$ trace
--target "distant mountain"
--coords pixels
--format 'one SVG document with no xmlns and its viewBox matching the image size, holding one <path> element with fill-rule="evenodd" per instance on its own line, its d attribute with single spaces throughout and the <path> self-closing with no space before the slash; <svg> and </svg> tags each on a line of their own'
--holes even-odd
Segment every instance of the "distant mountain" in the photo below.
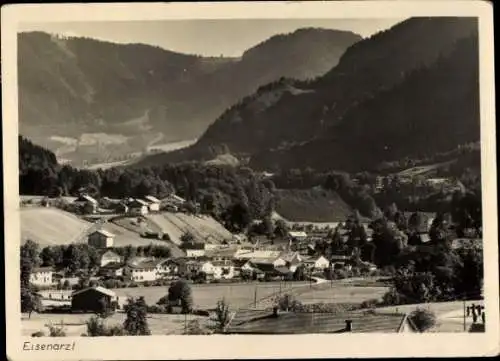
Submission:
<svg viewBox="0 0 500 361">
<path fill-rule="evenodd" d="M 182 54 L 143 44 L 117 44 L 86 38 L 65 38 L 40 32 L 20 33 L 18 37 L 19 113 L 21 133 L 59 153 L 60 157 L 75 153 L 113 156 L 113 150 L 120 155 L 142 150 L 153 142 L 167 142 L 196 138 L 229 106 L 257 89 L 260 85 L 290 76 L 300 79 L 308 79 L 324 74 L 337 64 L 345 49 L 361 39 L 359 35 L 349 32 L 311 28 L 298 30 L 291 34 L 277 35 L 246 51 L 241 58 L 216 58 Z M 93 142 L 82 141 L 81 135 L 86 133 L 99 134 Z M 103 148 L 95 152 L 95 145 Z"/>
<path fill-rule="evenodd" d="M 195 145 L 185 150 L 145 160 L 144 163 L 211 158 L 215 149 L 222 147 L 243 159 L 248 159 L 252 168 L 272 170 L 283 168 L 341 169 L 350 171 L 367 170 L 377 167 L 381 163 L 408 158 L 419 158 L 453 149 L 462 144 L 479 140 L 479 96 L 477 18 L 411 18 L 387 30 L 352 45 L 341 58 L 337 66 L 323 76 L 311 81 L 283 80 L 269 84 L 230 108 L 211 125 Z"/>
</svg>

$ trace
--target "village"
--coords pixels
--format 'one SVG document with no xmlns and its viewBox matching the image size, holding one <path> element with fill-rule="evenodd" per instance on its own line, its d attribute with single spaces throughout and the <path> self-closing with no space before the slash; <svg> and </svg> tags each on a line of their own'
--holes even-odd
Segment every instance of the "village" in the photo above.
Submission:
<svg viewBox="0 0 500 361">
<path fill-rule="evenodd" d="M 46 197 L 21 197 L 22 209 L 32 210 L 55 209 L 86 220 L 86 228 L 69 237 L 65 244 L 83 244 L 95 250 L 98 258 L 95 267 L 74 272 L 52 266 L 36 266 L 31 271 L 29 279 L 41 300 L 43 319 L 78 318 L 78 324 L 85 324 L 85 315 L 98 313 L 104 299 L 117 315 L 122 314 L 130 297 L 144 297 L 149 305 L 159 304 L 159 300 L 167 294 L 168 286 L 181 280 L 192 285 L 195 309 L 205 316 L 213 314 L 216 304 L 222 300 L 230 305 L 232 317 L 223 330 L 229 333 L 256 333 L 349 332 L 353 330 L 363 332 L 420 332 L 402 308 L 380 307 L 375 314 L 373 308 L 390 288 L 390 272 L 360 258 L 359 251 L 324 252 L 325 245 L 334 233 L 344 246 L 352 241 L 352 220 L 342 223 L 322 225 L 304 224 L 288 224 L 281 236 L 270 239 L 266 236 L 241 233 L 233 234 L 209 216 L 200 213 L 198 204 L 192 204 L 174 193 L 162 200 L 147 195 L 141 199 L 112 199 L 104 197 L 98 201 L 83 192 L 78 198 L 50 199 Z M 176 320 L 177 326 L 167 326 L 167 333 L 186 333 L 188 318 L 179 318 L 184 312 L 178 300 L 169 301 L 161 315 L 155 315 L 160 334 L 165 332 L 165 319 Z M 122 254 L 119 250 L 132 246 L 124 243 L 118 225 L 134 231 L 137 248 L 166 247 L 169 251 L 167 256 Z M 335 312 L 287 312 L 280 314 L 279 324 L 276 320 L 278 310 L 287 311 L 290 305 L 276 307 L 282 301 L 308 305 L 313 309 L 335 304 Z M 426 217 L 415 232 L 422 244 L 430 244 L 428 233 L 434 219 Z M 444 303 L 437 306 L 441 313 L 460 317 L 460 305 Z M 182 228 L 179 223 L 174 233 L 165 223 L 155 222 L 163 217 L 178 217 L 184 219 Z M 484 318 L 484 307 L 479 300 L 479 313 L 470 314 L 463 323 L 464 328 L 481 321 L 480 314 Z M 373 231 L 368 222 L 353 221 L 363 229 L 365 242 L 371 243 Z M 453 247 L 462 247 L 475 239 L 456 239 L 452 243 Z M 444 322 L 445 327 L 462 328 L 461 319 Z M 189 315 L 202 323 L 212 319 L 198 315 Z M 30 314 L 25 323 L 37 323 L 37 317 Z M 312 328 L 303 327 L 293 328 L 296 322 L 310 324 Z M 277 228 L 285 222 L 278 217 L 274 222 Z M 201 223 L 205 227 L 191 227 L 193 220 Z M 28 333 L 41 325 L 26 328 Z"/>
</svg>

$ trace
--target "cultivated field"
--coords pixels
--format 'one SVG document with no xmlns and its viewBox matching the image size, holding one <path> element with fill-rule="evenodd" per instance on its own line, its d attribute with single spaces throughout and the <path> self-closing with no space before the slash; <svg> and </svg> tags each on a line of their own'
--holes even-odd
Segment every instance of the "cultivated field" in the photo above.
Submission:
<svg viewBox="0 0 500 361">
<path fill-rule="evenodd" d="M 25 208 L 21 209 L 21 239 L 23 243 L 28 239 L 35 241 L 42 246 L 69 244 L 76 240 L 86 229 L 90 228 L 92 224 L 83 220 L 72 214 L 55 208 L 40 208 Z"/>
<path fill-rule="evenodd" d="M 257 301 L 258 300 L 280 292 L 280 282 L 265 283 L 239 283 L 191 285 L 194 303 L 194 308 L 205 309 L 211 309 L 215 307 L 218 300 L 225 298 L 232 308 L 246 307 L 253 303 L 256 294 Z M 163 287 L 152 287 L 130 288 L 117 289 L 113 290 L 119 297 L 134 297 L 143 296 L 148 304 L 156 304 L 157 301 L 168 293 L 168 286 Z M 301 287 L 308 286 L 309 282 L 288 282 L 290 283 L 281 282 L 281 292 Z"/>
<path fill-rule="evenodd" d="M 39 314 L 33 313 L 29 320 L 27 316 L 23 314 L 21 322 L 23 336 L 29 336 L 35 332 L 42 331 L 48 336 L 49 330 L 47 325 L 51 324 L 58 327 L 62 325 L 67 337 L 68 336 L 78 337 L 87 331 L 85 322 L 93 316 L 92 314 Z M 150 314 L 147 319 L 152 335 L 182 334 L 185 326 L 185 322 L 196 319 L 200 321 L 200 325 L 210 322 L 208 317 L 189 315 L 187 318 L 183 315 L 155 314 Z M 108 325 L 113 325 L 122 324 L 127 316 L 123 313 L 116 313 L 104 321 Z"/>
<path fill-rule="evenodd" d="M 170 245 L 166 242 L 162 241 L 153 239 L 143 238 L 137 233 L 131 231 L 111 222 L 108 222 L 103 225 L 102 229 L 103 229 L 112 233 L 115 235 L 114 242 L 114 246 L 121 247 L 129 245 L 136 246 L 146 246 L 152 244 L 166 246 Z"/>
<path fill-rule="evenodd" d="M 169 213 L 165 212 L 160 214 L 150 214 L 145 217 L 157 224 L 163 233 L 167 233 L 171 237 L 172 242 L 179 245 L 181 236 L 188 231 L 192 233 L 197 239 L 204 240 L 210 236 L 217 241 L 221 241 L 224 239 L 229 239 L 232 237 L 230 232 L 223 227 L 220 223 L 216 222 L 213 218 L 205 216 L 196 216 L 179 213 Z"/>
</svg>

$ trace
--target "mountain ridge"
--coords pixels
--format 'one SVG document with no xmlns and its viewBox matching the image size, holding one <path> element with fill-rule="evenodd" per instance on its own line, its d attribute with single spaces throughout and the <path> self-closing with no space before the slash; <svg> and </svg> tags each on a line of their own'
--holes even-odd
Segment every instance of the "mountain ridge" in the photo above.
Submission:
<svg viewBox="0 0 500 361">
<path fill-rule="evenodd" d="M 352 171 L 364 170 L 368 166 L 375 167 L 378 163 L 408 157 L 419 156 L 422 151 L 439 152 L 449 150 L 463 143 L 475 141 L 479 133 L 477 19 L 473 18 L 412 18 L 354 44 L 346 50 L 335 67 L 323 76 L 307 81 L 276 82 L 260 88 L 257 92 L 229 108 L 211 125 L 195 145 L 182 151 L 144 160 L 148 163 L 203 159 L 214 155 L 209 150 L 222 145 L 234 155 L 250 159 L 250 167 L 266 170 L 275 170 L 281 167 L 292 168 L 342 169 Z M 404 127 L 416 126 L 426 130 L 432 124 L 439 125 L 438 119 L 443 116 L 447 117 L 442 126 L 443 131 L 449 130 L 452 137 L 443 148 L 435 138 L 430 148 L 418 144 L 410 137 L 411 131 Z M 393 119 L 401 135 L 407 142 L 407 150 L 381 156 L 380 146 L 386 136 L 394 140 L 397 134 L 389 135 L 393 126 L 377 126 L 378 119 L 370 113 Z M 253 111 L 256 99 L 278 97 L 273 103 Z M 369 139 L 376 152 L 363 151 L 363 138 Z M 393 105 L 390 98 L 397 98 L 398 87 L 408 94 Z M 450 119 L 452 113 L 448 108 L 455 108 L 454 113 L 460 121 L 453 125 Z M 441 93 L 437 95 L 441 102 L 433 101 L 432 92 L 439 88 Z M 425 105 L 425 118 L 415 104 Z M 405 112 L 405 107 L 412 109 L 410 122 Z M 295 88 L 295 94 L 291 95 L 283 87 Z M 374 144 L 370 134 L 380 135 Z M 453 56 L 458 53 L 464 60 Z M 437 67 L 444 62 L 449 66 Z M 363 123 L 355 119 L 362 117 Z M 428 136 L 435 136 L 427 130 Z M 419 77 L 427 80 L 419 82 Z M 350 144 L 359 145 L 353 148 Z"/>
<path fill-rule="evenodd" d="M 173 52 L 160 47 L 141 44 L 121 44 L 81 37 L 59 37 L 41 32 L 19 33 L 18 38 L 19 109 L 21 133 L 54 151 L 60 146 L 51 136 L 78 138 L 81 133 L 100 133 L 121 134 L 127 137 L 125 149 L 114 149 L 115 153 L 138 151 L 162 131 L 166 142 L 196 138 L 225 108 L 254 91 L 261 85 L 292 74 L 302 78 L 314 77 L 328 71 L 337 61 L 346 48 L 362 38 L 358 35 L 334 30 L 309 30 L 280 36 L 280 51 L 275 51 L 277 39 L 268 39 L 252 48 L 251 52 L 239 58 L 204 57 Z M 141 126 L 142 136 L 137 136 L 137 123 Z M 73 150 L 83 153 L 85 149 Z"/>
</svg>

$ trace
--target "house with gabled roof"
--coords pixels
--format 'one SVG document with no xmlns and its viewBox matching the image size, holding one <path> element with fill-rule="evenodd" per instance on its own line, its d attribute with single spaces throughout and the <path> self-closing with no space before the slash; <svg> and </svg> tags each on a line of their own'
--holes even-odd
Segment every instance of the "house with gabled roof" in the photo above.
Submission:
<svg viewBox="0 0 500 361">
<path fill-rule="evenodd" d="M 113 247 L 114 239 L 115 235 L 103 229 L 99 229 L 91 233 L 88 237 L 88 244 L 96 248 L 104 249 Z"/>
<path fill-rule="evenodd" d="M 146 202 L 142 200 L 138 199 L 134 199 L 128 203 L 129 211 L 130 214 L 137 215 L 144 215 L 148 213 L 149 208 L 149 204 Z"/>
<path fill-rule="evenodd" d="M 319 256 L 315 256 L 305 257 L 304 256 L 302 260 L 307 269 L 314 271 L 322 271 L 329 268 L 330 266 L 330 261 L 325 257 L 321 255 Z"/>
<path fill-rule="evenodd" d="M 259 310 L 241 310 L 237 311 L 226 328 L 224 333 L 233 334 L 308 334 L 353 333 L 417 333 L 419 332 L 416 326 L 406 314 L 381 314 L 365 312 L 331 313 L 289 312 L 282 312 L 275 308 L 274 310 L 265 311 Z"/>
<path fill-rule="evenodd" d="M 145 195 L 145 199 L 148 204 L 149 211 L 154 212 L 156 212 L 160 210 L 160 207 L 161 201 L 155 197 L 150 195 L 146 196 Z"/>
<path fill-rule="evenodd" d="M 98 206 L 98 201 L 92 197 L 86 194 L 81 194 L 74 202 L 74 204 L 78 205 L 83 208 L 84 213 L 89 214 L 93 214 L 97 212 Z"/>
<path fill-rule="evenodd" d="M 100 257 L 100 266 L 102 267 L 110 263 L 119 263 L 122 261 L 122 257 L 116 253 L 111 250 L 107 250 L 101 254 Z"/>
<path fill-rule="evenodd" d="M 108 307 L 112 307 L 112 302 L 117 299 L 116 294 L 112 291 L 103 287 L 89 287 L 84 289 L 76 291 L 72 293 L 71 302 L 71 311 L 90 312 L 98 312 L 102 311 L 103 304 Z"/>
</svg>

